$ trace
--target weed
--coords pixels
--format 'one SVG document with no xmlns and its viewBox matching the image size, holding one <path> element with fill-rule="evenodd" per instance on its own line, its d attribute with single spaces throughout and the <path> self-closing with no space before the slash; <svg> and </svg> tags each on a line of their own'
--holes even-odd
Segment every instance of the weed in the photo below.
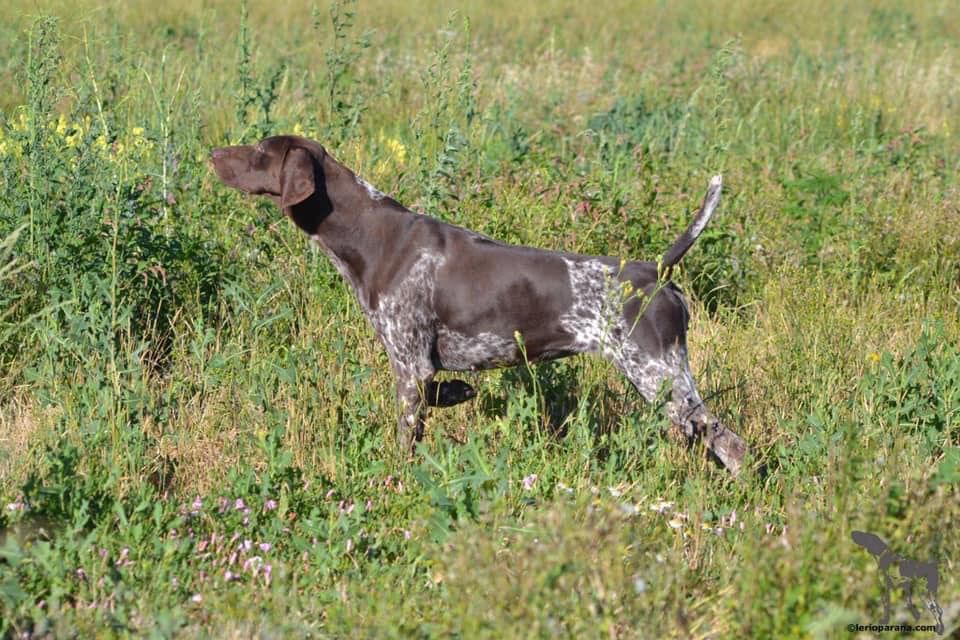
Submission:
<svg viewBox="0 0 960 640">
<path fill-rule="evenodd" d="M 326 123 L 323 130 L 331 146 L 336 147 L 353 139 L 358 132 L 361 118 L 366 108 L 364 94 L 357 87 L 354 68 L 366 49 L 371 46 L 369 32 L 354 37 L 352 33 L 356 16 L 356 0 L 334 0 L 329 6 L 329 16 L 332 29 L 332 41 L 323 52 L 326 66 Z M 315 5 L 313 10 L 314 28 L 318 34 L 322 33 L 319 7 Z"/>
</svg>

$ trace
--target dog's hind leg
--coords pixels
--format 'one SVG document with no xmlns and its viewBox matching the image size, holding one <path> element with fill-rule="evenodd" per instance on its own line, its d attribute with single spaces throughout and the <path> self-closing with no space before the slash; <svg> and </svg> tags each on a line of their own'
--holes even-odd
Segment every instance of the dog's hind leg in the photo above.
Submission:
<svg viewBox="0 0 960 640">
<path fill-rule="evenodd" d="M 747 451 L 746 443 L 734 432 L 721 423 L 706 406 L 698 392 L 690 369 L 685 348 L 681 346 L 673 350 L 672 356 L 674 372 L 672 382 L 671 400 L 666 408 L 671 419 L 688 438 L 701 437 L 705 445 L 724 465 L 735 476 L 739 471 Z"/>
<path fill-rule="evenodd" d="M 673 380 L 672 400 L 668 403 L 667 410 L 671 419 L 688 438 L 701 437 L 705 445 L 734 476 L 738 473 L 748 449 L 741 437 L 721 423 L 706 406 L 693 384 L 693 379 L 687 370 Z"/>
<path fill-rule="evenodd" d="M 644 353 L 631 342 L 625 341 L 619 349 L 610 349 L 606 354 L 629 380 L 647 401 L 654 402 L 662 384 L 668 380 L 671 386 L 671 397 L 667 404 L 668 415 L 688 438 L 702 437 L 706 446 L 732 474 L 737 475 L 747 451 L 745 443 L 736 433 L 726 427 L 707 409 L 696 388 L 683 347 L 675 347 L 667 351 L 660 357 L 651 357 Z"/>
</svg>

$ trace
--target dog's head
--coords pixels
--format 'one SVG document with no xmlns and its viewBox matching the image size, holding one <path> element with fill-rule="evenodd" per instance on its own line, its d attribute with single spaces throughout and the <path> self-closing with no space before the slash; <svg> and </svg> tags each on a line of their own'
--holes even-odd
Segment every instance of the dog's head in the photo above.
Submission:
<svg viewBox="0 0 960 640">
<path fill-rule="evenodd" d="M 307 233 L 314 233 L 321 220 L 333 209 L 326 191 L 324 167 L 328 157 L 324 148 L 317 143 L 304 138 L 284 135 L 269 137 L 254 145 L 242 145 L 217 148 L 211 152 L 211 161 L 218 178 L 226 185 L 250 194 L 268 196 Z"/>
</svg>

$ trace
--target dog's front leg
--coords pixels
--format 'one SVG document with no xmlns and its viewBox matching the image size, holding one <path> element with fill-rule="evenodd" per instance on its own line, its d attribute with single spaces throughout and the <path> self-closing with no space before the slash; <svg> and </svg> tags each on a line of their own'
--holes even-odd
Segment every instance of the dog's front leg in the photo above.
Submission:
<svg viewBox="0 0 960 640">
<path fill-rule="evenodd" d="M 432 373 L 429 377 L 415 376 L 408 372 L 402 375 L 398 373 L 397 380 L 398 423 L 397 432 L 397 441 L 401 451 L 412 451 L 417 442 L 421 440 L 424 434 L 425 422 L 428 410 L 428 402 L 425 390 L 432 384 Z"/>
<path fill-rule="evenodd" d="M 892 579 L 889 574 L 890 568 L 885 566 L 882 570 L 882 574 L 884 587 L 882 593 L 882 601 L 884 612 L 879 624 L 883 625 L 888 624 L 891 616 L 891 593 L 894 589 L 894 584 Z"/>
</svg>

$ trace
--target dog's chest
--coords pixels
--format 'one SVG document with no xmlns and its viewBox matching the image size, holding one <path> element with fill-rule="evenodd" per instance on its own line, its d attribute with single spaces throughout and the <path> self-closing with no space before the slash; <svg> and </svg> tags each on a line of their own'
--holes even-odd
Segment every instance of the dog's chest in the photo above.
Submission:
<svg viewBox="0 0 960 640">
<path fill-rule="evenodd" d="M 425 253 L 417 259 L 403 279 L 391 290 L 380 294 L 375 308 L 364 307 L 370 323 L 378 335 L 395 367 L 416 376 L 427 375 L 434 367 L 430 356 L 435 339 L 436 314 L 433 307 L 436 268 L 442 263 L 442 256 Z"/>
</svg>

